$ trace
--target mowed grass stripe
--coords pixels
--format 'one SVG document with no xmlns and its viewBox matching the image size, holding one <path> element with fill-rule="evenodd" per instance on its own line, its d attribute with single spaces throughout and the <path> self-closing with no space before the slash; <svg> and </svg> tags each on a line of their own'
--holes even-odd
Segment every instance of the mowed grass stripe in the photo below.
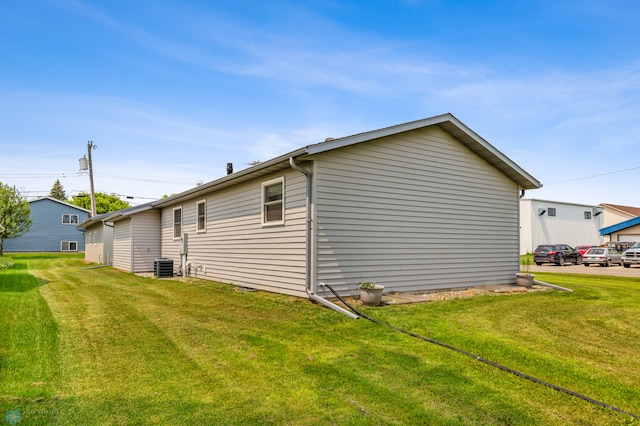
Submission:
<svg viewBox="0 0 640 426">
<path fill-rule="evenodd" d="M 46 422 L 53 421 L 56 417 L 54 408 L 56 404 L 61 375 L 58 327 L 47 302 L 39 292 L 42 282 L 28 272 L 26 265 L 22 264 L 1 273 L 0 278 L 0 419 L 4 419 L 5 413 L 18 408 L 27 407 L 39 412 L 39 418 Z"/>
<path fill-rule="evenodd" d="M 143 278 L 109 268 L 87 269 L 79 257 L 17 258 L 36 278 L 29 289 L 9 302 L 37 305 L 30 291 L 48 303 L 57 334 L 56 344 L 46 349 L 53 366 L 50 391 L 39 390 L 40 403 L 27 398 L 0 408 L 24 410 L 25 424 L 158 424 L 173 422 L 197 424 L 628 424 L 629 418 L 535 384 L 453 352 L 363 320 L 354 320 L 300 298 L 258 292 L 246 294 L 229 285 L 197 280 L 180 281 Z M 566 282 L 554 281 L 555 276 L 547 276 L 545 280 L 576 289 L 575 293 L 546 292 L 534 294 L 454 300 L 418 305 L 363 309 L 383 321 L 452 344 L 521 371 L 631 411 L 640 411 L 639 359 L 626 359 L 640 348 L 639 341 L 626 339 L 640 314 L 638 299 L 640 280 L 621 282 L 597 278 L 569 277 Z M 29 394 L 28 372 L 15 363 L 9 372 L 15 380 L 16 394 Z M 609 344 L 590 344 L 594 338 L 609 334 L 613 337 Z M 6 348 L 0 355 L 13 359 L 15 350 Z M 50 412 L 38 413 L 46 399 Z M 622 367 L 617 363 L 621 358 L 630 361 Z"/>
<path fill-rule="evenodd" d="M 106 270 L 89 270 L 84 272 L 84 282 L 80 284 L 62 283 L 49 287 L 47 296 L 68 337 L 62 341 L 65 354 L 63 369 L 65 379 L 62 396 L 85 398 L 81 405 L 91 414 L 93 406 L 112 401 L 115 412 L 108 414 L 128 418 L 141 408 L 138 401 L 143 401 L 147 410 L 156 406 L 155 419 L 159 420 L 169 413 L 175 413 L 166 407 L 186 405 L 188 411 L 184 415 L 192 416 L 196 410 L 194 405 L 212 404 L 221 398 L 225 401 L 237 401 L 243 398 L 242 389 L 235 386 L 234 379 L 219 373 L 227 370 L 223 366 L 196 362 L 193 352 L 195 346 L 182 344 L 196 329 L 185 325 L 189 319 L 180 320 L 181 312 L 177 313 L 160 303 L 158 309 L 144 308 L 159 302 L 153 295 L 155 291 L 145 288 L 145 279 L 130 276 L 125 286 L 118 283 L 122 273 Z M 220 347 L 219 343 L 205 347 L 205 354 Z M 218 388 L 211 393 L 211 387 Z"/>
</svg>

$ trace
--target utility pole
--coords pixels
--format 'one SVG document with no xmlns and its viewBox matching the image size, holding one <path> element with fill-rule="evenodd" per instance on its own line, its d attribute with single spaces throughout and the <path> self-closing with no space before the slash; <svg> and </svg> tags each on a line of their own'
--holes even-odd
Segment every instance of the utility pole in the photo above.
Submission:
<svg viewBox="0 0 640 426">
<path fill-rule="evenodd" d="M 80 158 L 80 170 L 88 170 L 90 179 L 91 205 L 92 217 L 95 217 L 97 215 L 96 208 L 96 201 L 94 187 L 93 175 L 92 158 L 91 154 L 92 150 L 97 148 L 97 145 L 94 145 L 92 141 L 88 141 L 87 145 L 88 153 L 88 165 L 87 162 L 87 158 Z"/>
<path fill-rule="evenodd" d="M 91 186 L 91 217 L 97 217 L 96 208 L 96 194 L 93 188 L 93 164 L 91 161 L 91 150 L 98 148 L 93 143 L 93 141 L 89 141 L 87 144 L 87 150 L 89 153 L 89 183 Z"/>
</svg>

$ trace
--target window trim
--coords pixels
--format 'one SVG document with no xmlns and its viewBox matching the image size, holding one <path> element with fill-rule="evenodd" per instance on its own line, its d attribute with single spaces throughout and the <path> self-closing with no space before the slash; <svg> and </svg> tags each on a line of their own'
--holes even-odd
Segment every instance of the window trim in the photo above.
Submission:
<svg viewBox="0 0 640 426">
<path fill-rule="evenodd" d="M 77 225 L 79 222 L 79 215 L 77 214 L 62 214 L 62 224 L 67 225 Z M 67 219 L 66 223 L 65 221 L 65 216 Z M 75 218 L 75 223 L 73 220 L 74 216 Z"/>
<path fill-rule="evenodd" d="M 261 187 L 261 224 L 263 227 L 285 225 L 285 216 L 286 212 L 285 207 L 285 177 L 281 175 L 281 177 L 262 182 Z M 276 221 L 267 221 L 266 210 L 268 206 L 278 204 L 282 204 L 282 215 L 280 220 Z M 266 189 L 271 186 L 278 185 L 276 184 L 281 184 L 282 190 L 282 195 L 280 200 L 272 201 L 266 201 L 265 196 Z"/>
<path fill-rule="evenodd" d="M 173 208 L 172 215 L 172 231 L 173 239 L 176 240 L 180 239 L 182 234 L 182 230 L 184 219 L 183 214 L 183 210 L 182 206 L 177 207 Z M 176 235 L 176 211 L 180 210 L 180 214 L 179 231 L 177 237 Z"/>
<path fill-rule="evenodd" d="M 63 252 L 77 252 L 78 250 L 78 242 L 76 241 L 61 241 L 60 244 L 60 251 Z M 71 245 L 74 244 L 75 244 L 75 249 L 71 249 Z M 64 246 L 66 242 L 67 248 L 65 251 Z"/>
<path fill-rule="evenodd" d="M 201 233 L 206 232 L 207 224 L 207 206 L 206 199 L 202 199 L 196 203 L 196 232 Z M 201 216 L 199 210 L 201 205 L 203 206 L 202 223 L 202 227 L 200 227 L 200 220 Z"/>
</svg>

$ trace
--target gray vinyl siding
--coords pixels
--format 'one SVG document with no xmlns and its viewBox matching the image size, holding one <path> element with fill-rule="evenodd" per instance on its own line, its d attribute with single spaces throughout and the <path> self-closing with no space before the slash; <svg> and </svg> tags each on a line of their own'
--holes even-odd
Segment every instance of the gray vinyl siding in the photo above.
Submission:
<svg viewBox="0 0 640 426">
<path fill-rule="evenodd" d="M 112 225 L 105 225 L 103 228 L 103 237 L 102 241 L 103 247 L 103 251 L 102 264 L 107 265 L 113 265 L 113 253 L 114 233 L 114 229 Z"/>
<path fill-rule="evenodd" d="M 518 187 L 514 182 L 440 129 L 434 126 L 322 153 L 315 158 L 315 285 L 324 282 L 336 285 L 342 290 L 353 289 L 358 281 L 372 280 L 385 286 L 386 290 L 405 291 L 460 287 L 487 284 L 514 283 L 518 265 Z"/>
<path fill-rule="evenodd" d="M 118 221 L 114 223 L 113 253 L 113 266 L 119 269 L 132 272 L 132 251 L 131 228 L 131 218 L 126 218 L 126 219 Z"/>
<path fill-rule="evenodd" d="M 191 276 L 281 293 L 305 296 L 305 178 L 301 173 L 288 169 L 283 172 L 218 191 L 195 197 L 181 204 L 183 221 L 182 230 L 188 234 L 188 260 L 198 268 L 191 271 Z M 262 182 L 285 176 L 285 225 L 262 226 L 261 220 L 262 202 L 261 196 Z M 179 241 L 173 238 L 173 209 L 179 205 L 172 205 L 162 209 L 162 257 L 174 259 L 174 269 L 177 273 L 180 264 Z M 206 232 L 196 232 L 197 203 L 206 198 Z"/>
<path fill-rule="evenodd" d="M 102 222 L 99 222 L 85 229 L 85 260 L 90 262 L 103 264 L 103 256 L 104 226 Z"/>
<path fill-rule="evenodd" d="M 154 269 L 154 260 L 160 257 L 161 250 L 160 229 L 159 231 L 160 221 L 160 215 L 159 211 L 151 210 L 132 215 L 133 226 L 132 227 L 132 242 L 133 272 L 152 272 Z"/>
</svg>

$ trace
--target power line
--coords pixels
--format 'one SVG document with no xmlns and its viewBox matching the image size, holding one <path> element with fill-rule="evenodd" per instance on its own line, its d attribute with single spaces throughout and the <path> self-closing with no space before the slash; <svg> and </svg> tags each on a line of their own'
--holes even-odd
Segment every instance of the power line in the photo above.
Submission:
<svg viewBox="0 0 640 426">
<path fill-rule="evenodd" d="M 55 174 L 51 173 L 22 173 L 4 174 L 0 175 L 0 178 L 30 178 L 37 179 L 66 177 L 73 176 L 78 177 L 84 174 L 80 172 L 75 172 L 73 173 L 59 173 Z M 151 183 L 166 184 L 189 185 L 193 184 L 181 181 L 175 181 L 134 177 L 98 173 L 94 173 L 94 176 L 123 180 L 132 181 Z"/>
<path fill-rule="evenodd" d="M 575 178 L 543 184 L 546 186 L 563 183 L 573 182 L 576 181 L 590 179 L 603 176 L 626 172 L 640 169 L 640 166 L 630 168 L 618 170 L 616 171 L 606 172 L 594 175 L 582 177 Z"/>
<path fill-rule="evenodd" d="M 111 178 L 115 179 L 135 181 L 142 182 L 153 183 L 172 184 L 187 185 L 191 185 L 191 183 L 180 182 L 146 178 L 130 177 L 114 175 L 95 173 L 96 176 Z"/>
<path fill-rule="evenodd" d="M 60 174 L 58 173 L 54 174 L 50 173 L 37 173 L 19 174 L 4 174 L 0 175 L 0 178 L 57 178 L 61 176 L 65 177 L 72 174 L 69 173 L 64 173 Z M 78 176 L 81 174 L 72 173 Z"/>
</svg>

